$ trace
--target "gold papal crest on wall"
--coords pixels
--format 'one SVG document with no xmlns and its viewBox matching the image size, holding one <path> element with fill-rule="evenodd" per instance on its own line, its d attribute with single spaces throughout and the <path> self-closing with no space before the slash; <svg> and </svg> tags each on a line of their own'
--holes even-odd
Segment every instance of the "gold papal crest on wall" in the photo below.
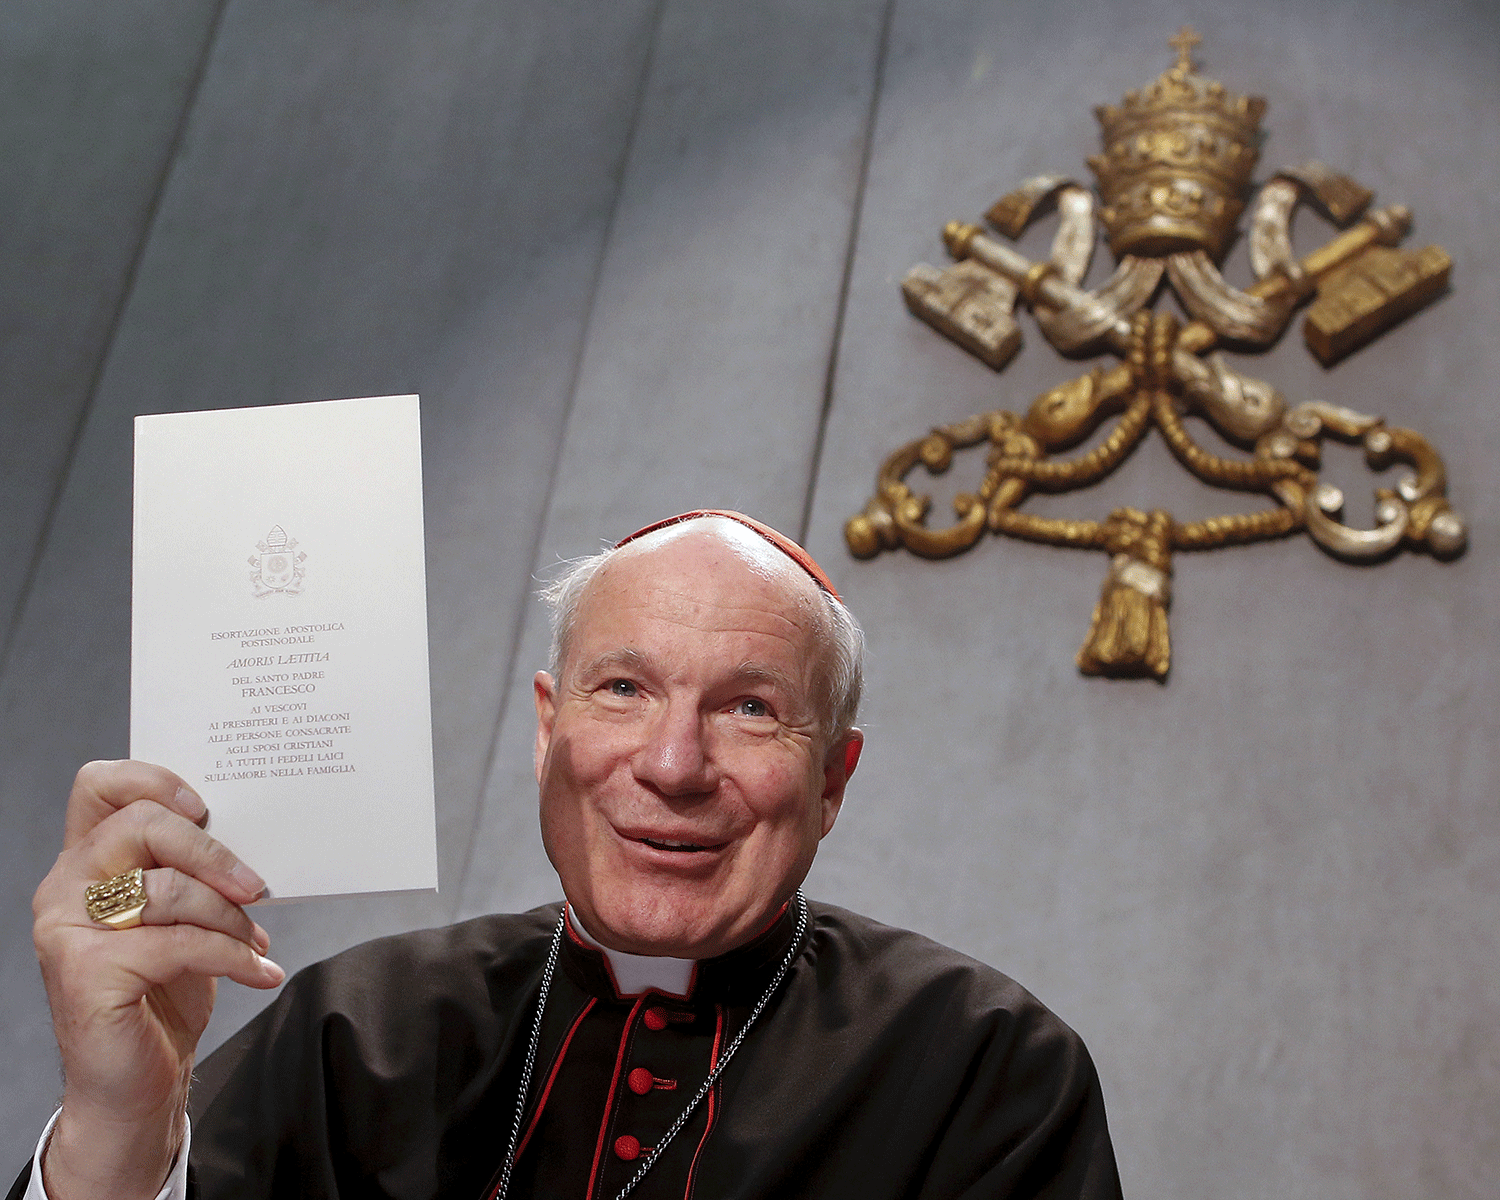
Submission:
<svg viewBox="0 0 1500 1200">
<path fill-rule="evenodd" d="M 1446 290 L 1451 260 L 1441 248 L 1400 249 L 1412 216 L 1402 205 L 1371 209 L 1372 191 L 1315 161 L 1277 171 L 1259 190 L 1250 214 L 1249 257 L 1257 282 L 1245 291 L 1228 284 L 1217 267 L 1238 229 L 1258 155 L 1263 98 L 1235 95 L 1199 73 L 1190 55 L 1199 37 L 1186 28 L 1169 41 L 1179 57 L 1159 78 L 1118 105 L 1097 107 L 1104 152 L 1089 159 L 1098 192 L 1055 174 L 1029 179 L 987 211 L 988 225 L 1013 240 L 1036 218 L 1055 209 L 1059 223 L 1049 258 L 1033 263 L 978 225 L 950 221 L 942 235 L 955 263 L 940 270 L 922 263 L 908 271 L 901 288 L 910 311 L 998 371 L 1021 343 L 1015 308 L 1024 303 L 1053 347 L 1073 357 L 1112 350 L 1122 360 L 1061 384 L 1037 397 L 1024 415 L 996 409 L 932 431 L 894 451 L 881 466 L 875 497 L 845 526 L 846 543 L 859 558 L 902 546 L 923 557 L 948 557 L 972 547 L 986 531 L 1110 554 L 1110 566 L 1078 664 L 1083 673 L 1165 678 L 1169 667 L 1168 610 L 1172 553 L 1247 543 L 1304 530 L 1327 552 L 1350 561 L 1375 561 L 1407 545 L 1449 558 L 1466 546 L 1466 523 L 1448 504 L 1443 460 L 1421 434 L 1385 425 L 1383 418 L 1316 401 L 1290 405 L 1272 385 L 1232 370 L 1215 346 L 1254 351 L 1276 342 L 1302 305 L 1307 347 L 1328 366 Z M 1028 494 L 1083 489 L 1114 471 L 1154 425 L 1183 467 L 1208 484 L 1273 496 L 1277 508 L 1180 523 L 1165 512 L 1119 508 L 1102 520 L 1046 518 L 1018 511 Z M 1413 468 L 1391 489 L 1376 490 L 1376 528 L 1362 531 L 1342 523 L 1343 493 L 1318 477 L 1321 442 L 1326 436 L 1361 443 L 1372 470 L 1400 461 Z M 976 491 L 955 497 L 956 524 L 940 529 L 927 525 L 930 497 L 914 493 L 904 479 L 919 462 L 932 474 L 948 470 L 956 450 L 988 442 L 987 472 Z M 1309 203 L 1344 232 L 1299 261 L 1292 254 L 1289 223 L 1301 203 Z M 1119 264 L 1112 277 L 1093 292 L 1081 288 L 1095 245 L 1098 221 Z M 1198 445 L 1181 418 L 1191 412 L 1250 455 L 1227 457 Z M 1193 318 L 1186 323 L 1150 305 L 1165 284 Z M 1114 427 L 1087 453 L 1062 456 L 1112 418 Z"/>
</svg>

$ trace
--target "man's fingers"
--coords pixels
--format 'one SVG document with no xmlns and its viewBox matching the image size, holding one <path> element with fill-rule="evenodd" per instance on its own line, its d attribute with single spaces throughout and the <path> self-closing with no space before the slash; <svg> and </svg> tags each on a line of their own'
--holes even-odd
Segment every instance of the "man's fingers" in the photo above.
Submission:
<svg viewBox="0 0 1500 1200">
<path fill-rule="evenodd" d="M 116 811 L 93 828 L 83 840 L 64 854 L 72 860 L 66 875 L 75 880 L 81 876 L 87 882 L 107 879 L 136 867 L 170 867 L 202 881 L 233 904 L 247 904 L 260 897 L 265 889 L 264 880 L 229 850 L 176 811 L 171 811 L 152 801 L 140 801 Z M 81 889 L 78 902 L 82 905 Z"/>
<path fill-rule="evenodd" d="M 166 985 L 185 973 L 229 978 L 246 986 L 264 989 L 277 986 L 285 979 L 285 970 L 245 942 L 217 931 L 186 924 L 143 926 L 138 929 L 109 933 L 113 937 L 133 936 L 134 942 L 129 952 L 121 958 L 120 965 L 135 974 L 148 985 Z"/>
<path fill-rule="evenodd" d="M 69 799 L 65 826 L 64 849 L 71 847 L 112 814 L 139 800 L 150 800 L 202 827 L 207 818 L 207 809 L 201 798 L 181 777 L 161 766 L 130 760 L 88 762 L 78 773 Z"/>
<path fill-rule="evenodd" d="M 269 935 L 237 905 L 230 903 L 217 891 L 191 876 L 172 868 L 157 868 L 142 873 L 147 900 L 141 919 L 145 925 L 188 924 L 220 932 L 250 945 L 262 955 L 269 949 Z"/>
<path fill-rule="evenodd" d="M 146 925 L 122 931 L 99 929 L 92 937 L 75 935 L 50 961 L 53 976 L 66 979 L 82 994 L 90 995 L 110 1009 L 127 1010 L 153 987 L 168 987 L 187 977 L 226 977 L 250 987 L 267 988 L 279 985 L 286 977 L 283 969 L 246 942 L 216 930 L 183 923 L 159 926 Z"/>
</svg>

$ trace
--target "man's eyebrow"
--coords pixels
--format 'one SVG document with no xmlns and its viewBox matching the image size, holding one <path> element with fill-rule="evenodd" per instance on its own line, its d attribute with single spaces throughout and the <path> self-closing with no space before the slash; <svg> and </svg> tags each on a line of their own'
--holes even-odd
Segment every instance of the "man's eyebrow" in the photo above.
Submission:
<svg viewBox="0 0 1500 1200">
<path fill-rule="evenodd" d="M 603 653 L 580 666 L 579 673 L 585 676 L 593 676 L 617 669 L 637 672 L 646 670 L 650 664 L 649 657 L 634 648 L 623 647 Z"/>
<path fill-rule="evenodd" d="M 765 684 L 787 693 L 795 695 L 800 691 L 802 683 L 781 670 L 767 664 L 748 661 L 737 667 L 733 677 L 735 681 L 750 684 Z"/>
</svg>

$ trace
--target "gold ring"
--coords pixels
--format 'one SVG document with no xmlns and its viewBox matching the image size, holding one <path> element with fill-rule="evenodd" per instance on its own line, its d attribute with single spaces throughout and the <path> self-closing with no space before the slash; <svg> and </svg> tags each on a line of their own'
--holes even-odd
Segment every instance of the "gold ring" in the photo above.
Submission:
<svg viewBox="0 0 1500 1200">
<path fill-rule="evenodd" d="M 101 882 L 89 885 L 85 891 L 85 907 L 91 919 L 117 929 L 130 929 L 142 924 L 142 914 L 147 901 L 143 878 L 143 869 L 138 867 Z"/>
</svg>

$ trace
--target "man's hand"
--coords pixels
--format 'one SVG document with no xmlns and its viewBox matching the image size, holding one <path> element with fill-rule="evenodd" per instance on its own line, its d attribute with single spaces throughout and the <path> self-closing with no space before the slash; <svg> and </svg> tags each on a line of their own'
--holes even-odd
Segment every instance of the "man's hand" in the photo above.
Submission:
<svg viewBox="0 0 1500 1200">
<path fill-rule="evenodd" d="M 34 936 L 65 1073 L 63 1108 L 44 1157 L 44 1182 L 51 1200 L 107 1195 L 112 1200 L 152 1199 L 161 1187 L 181 1140 L 187 1091 L 197 1042 L 211 1015 L 218 975 L 257 988 L 275 987 L 285 978 L 282 969 L 264 957 L 269 937 L 241 908 L 264 892 L 264 881 L 200 828 L 208 814 L 203 802 L 178 776 L 162 768 L 132 761 L 90 763 L 79 771 L 68 804 L 63 852 L 34 895 Z M 90 919 L 83 903 L 86 886 L 143 867 L 147 901 L 140 927 L 118 931 Z"/>
</svg>

